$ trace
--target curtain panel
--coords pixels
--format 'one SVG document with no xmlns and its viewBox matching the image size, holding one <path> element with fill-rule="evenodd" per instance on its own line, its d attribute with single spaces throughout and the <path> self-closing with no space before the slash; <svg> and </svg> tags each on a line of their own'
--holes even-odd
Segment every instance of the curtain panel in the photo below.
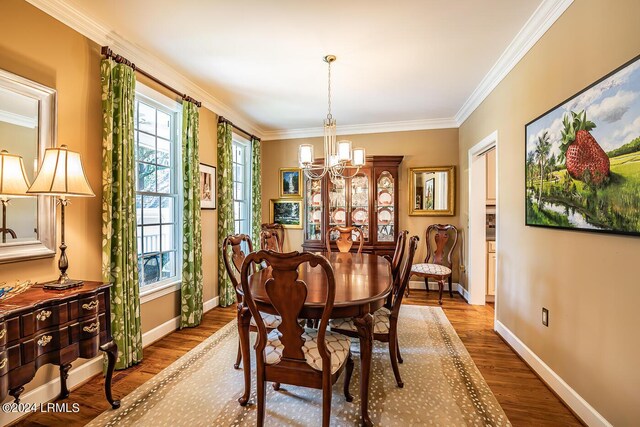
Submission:
<svg viewBox="0 0 640 427">
<path fill-rule="evenodd" d="M 256 248 L 259 248 L 260 244 L 260 236 L 262 220 L 262 201 L 261 196 L 262 192 L 261 177 L 261 143 L 260 139 L 254 137 L 252 140 L 252 168 L 251 172 L 252 176 L 252 198 L 251 202 L 252 220 L 252 239 Z"/>
<path fill-rule="evenodd" d="M 218 215 L 218 272 L 219 304 L 223 307 L 232 305 L 236 300 L 236 295 L 230 280 L 227 274 L 223 259 L 223 248 L 222 244 L 226 236 L 234 234 L 233 190 L 232 155 L 232 136 L 233 126 L 226 122 L 219 122 L 217 130 L 217 165 Z"/>
<path fill-rule="evenodd" d="M 118 356 L 115 369 L 124 369 L 140 362 L 143 356 L 140 316 L 135 200 L 136 196 L 135 171 L 134 113 L 136 75 L 132 68 L 109 59 L 103 59 L 101 63 L 103 130 L 102 170 L 103 174 L 102 203 L 102 280 L 111 283 L 111 323 L 113 336 L 118 348 Z"/>
<path fill-rule="evenodd" d="M 181 298 L 181 328 L 196 326 L 200 324 L 203 313 L 203 285 L 200 201 L 199 144 L 198 138 L 199 130 L 199 112 L 197 107 L 193 102 L 183 101 L 182 124 L 182 156 L 183 178 L 183 252 Z"/>
</svg>

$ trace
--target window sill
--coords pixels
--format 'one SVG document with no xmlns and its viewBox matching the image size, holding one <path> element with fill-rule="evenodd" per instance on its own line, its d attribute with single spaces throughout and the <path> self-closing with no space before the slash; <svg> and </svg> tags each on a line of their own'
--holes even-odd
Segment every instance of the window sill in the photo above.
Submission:
<svg viewBox="0 0 640 427">
<path fill-rule="evenodd" d="M 140 295 L 140 303 L 143 304 L 166 295 L 173 293 L 181 289 L 181 279 L 173 279 L 172 281 L 164 283 L 159 283 L 147 289 L 141 290 Z"/>
</svg>

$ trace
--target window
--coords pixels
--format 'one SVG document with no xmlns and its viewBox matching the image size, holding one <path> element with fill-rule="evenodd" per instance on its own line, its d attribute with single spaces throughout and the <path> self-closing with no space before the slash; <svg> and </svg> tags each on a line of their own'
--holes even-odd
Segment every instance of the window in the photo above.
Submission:
<svg viewBox="0 0 640 427">
<path fill-rule="evenodd" d="M 180 146 L 178 134 L 180 116 L 175 106 L 169 107 L 142 93 L 136 93 L 134 118 L 135 138 L 137 235 L 139 278 L 140 290 L 150 290 L 179 282 L 181 274 L 181 189 L 178 179 L 181 175 L 180 158 Z M 169 105 L 176 104 L 167 98 Z"/>
<path fill-rule="evenodd" d="M 234 217 L 235 221 L 234 225 L 235 233 L 251 234 L 251 147 L 249 142 L 234 134 L 233 136 L 232 149 L 233 181 Z"/>
</svg>

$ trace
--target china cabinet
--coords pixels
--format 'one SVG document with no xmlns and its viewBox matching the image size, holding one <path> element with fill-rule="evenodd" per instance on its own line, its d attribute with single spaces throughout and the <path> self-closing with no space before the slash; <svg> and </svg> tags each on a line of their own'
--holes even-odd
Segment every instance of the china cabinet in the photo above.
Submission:
<svg viewBox="0 0 640 427">
<path fill-rule="evenodd" d="M 328 174 L 320 180 L 305 179 L 304 191 L 305 217 L 303 250 L 308 251 L 323 251 L 326 247 L 326 230 L 334 226 L 355 226 L 362 230 L 364 238 L 363 252 L 380 255 L 393 254 L 398 231 L 398 172 L 403 156 L 372 156 L 367 158 L 366 163 L 353 177 L 331 180 Z M 357 251 L 357 245 L 353 245 L 352 251 Z M 331 236 L 332 242 L 338 236 Z M 334 242 L 331 248 L 335 248 Z"/>
</svg>

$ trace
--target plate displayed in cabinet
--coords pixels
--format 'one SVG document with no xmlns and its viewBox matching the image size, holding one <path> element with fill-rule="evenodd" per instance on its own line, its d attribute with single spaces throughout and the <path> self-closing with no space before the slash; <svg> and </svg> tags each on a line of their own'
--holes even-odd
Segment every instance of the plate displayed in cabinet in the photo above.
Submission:
<svg viewBox="0 0 640 427">
<path fill-rule="evenodd" d="M 379 192 L 378 197 L 378 204 L 380 205 L 384 205 L 388 206 L 393 204 L 393 196 L 390 192 L 386 190 L 383 190 Z"/>
<path fill-rule="evenodd" d="M 393 219 L 393 212 L 388 208 L 380 208 L 378 212 L 378 220 L 379 224 L 389 224 Z"/>
<path fill-rule="evenodd" d="M 379 186 L 388 188 L 391 187 L 392 187 L 392 183 L 390 179 L 387 177 L 382 177 L 379 182 Z"/>
<path fill-rule="evenodd" d="M 318 210 L 314 210 L 314 211 L 312 215 L 312 222 L 315 223 L 320 223 L 321 221 L 322 216 L 322 212 L 319 208 Z"/>
<path fill-rule="evenodd" d="M 312 195 L 312 205 L 317 206 L 321 206 L 322 204 L 322 202 L 321 193 L 316 193 Z"/>
<path fill-rule="evenodd" d="M 366 209 L 362 208 L 358 208 L 353 210 L 351 217 L 354 224 L 359 225 L 363 225 L 367 223 L 368 218 L 368 214 Z"/>
<path fill-rule="evenodd" d="M 334 223 L 339 224 L 345 224 L 346 222 L 346 212 L 344 208 L 337 208 L 332 214 L 332 219 Z"/>
</svg>

